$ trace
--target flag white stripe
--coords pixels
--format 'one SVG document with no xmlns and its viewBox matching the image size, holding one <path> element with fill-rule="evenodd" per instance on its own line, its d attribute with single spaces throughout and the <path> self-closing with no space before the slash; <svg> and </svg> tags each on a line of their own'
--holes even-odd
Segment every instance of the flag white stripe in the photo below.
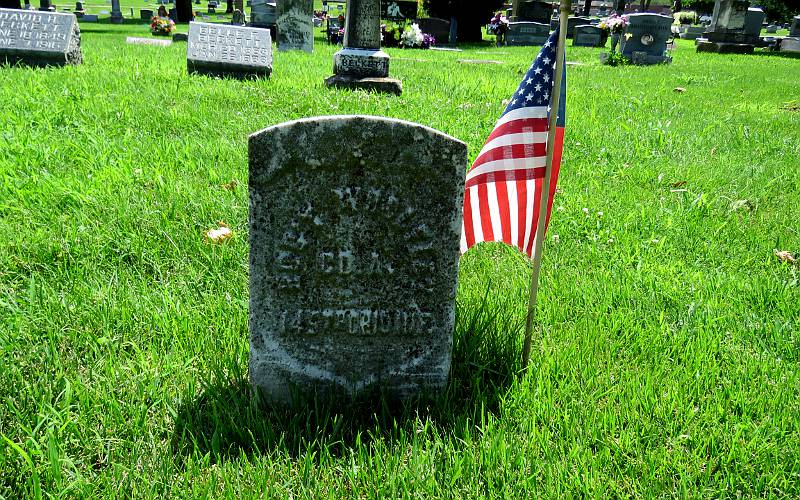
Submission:
<svg viewBox="0 0 800 500">
<path fill-rule="evenodd" d="M 547 118 L 547 106 L 537 106 L 535 107 L 526 107 L 515 109 L 500 117 L 495 126 L 497 128 L 502 125 L 511 121 L 529 118 Z"/>
<path fill-rule="evenodd" d="M 489 213 L 495 242 L 496 241 L 502 241 L 502 226 L 501 222 L 496 183 L 492 182 L 487 184 L 487 194 L 489 209 Z"/>
<path fill-rule="evenodd" d="M 468 173 L 466 179 L 468 181 L 479 175 L 495 171 L 501 171 L 527 169 L 540 167 L 544 167 L 546 163 L 546 156 L 538 156 L 536 157 L 509 159 L 503 159 L 495 160 L 479 165 Z"/>
<path fill-rule="evenodd" d="M 519 216 L 517 206 L 517 198 L 516 181 L 507 181 L 506 184 L 508 196 L 508 202 L 510 209 L 510 229 L 511 243 L 518 246 L 518 228 Z"/>
<path fill-rule="evenodd" d="M 481 220 L 481 213 L 479 203 L 478 188 L 477 186 L 469 187 L 470 191 L 470 196 L 472 216 L 474 239 L 475 242 L 479 242 L 484 241 Z"/>
<path fill-rule="evenodd" d="M 524 132 L 512 134 L 505 134 L 486 143 L 480 152 L 477 157 L 492 149 L 505 146 L 510 146 L 516 144 L 534 144 L 539 143 L 546 144 L 547 137 L 548 133 L 546 131 L 542 132 Z"/>
<path fill-rule="evenodd" d="M 523 242 L 523 252 L 525 252 L 531 237 L 532 227 L 531 221 L 533 220 L 533 205 L 536 194 L 536 180 L 527 180 L 526 183 L 527 191 L 527 195 L 525 211 L 525 238 Z"/>
</svg>

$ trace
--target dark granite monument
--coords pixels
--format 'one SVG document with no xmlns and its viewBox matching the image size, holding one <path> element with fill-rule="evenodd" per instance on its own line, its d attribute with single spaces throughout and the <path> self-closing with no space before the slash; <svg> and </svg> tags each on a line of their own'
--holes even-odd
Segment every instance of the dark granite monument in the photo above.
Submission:
<svg viewBox="0 0 800 500">
<path fill-rule="evenodd" d="M 57 13 L 11 9 L 0 9 L 0 63 L 15 64 L 19 63 L 31 66 L 57 66 L 82 64 L 82 58 L 80 32 L 76 17 L 70 13 Z"/>
<path fill-rule="evenodd" d="M 309 53 L 313 52 L 313 0 L 277 0 L 277 46 L 279 51 L 292 50 L 301 50 Z"/>
<path fill-rule="evenodd" d="M 443 45 L 448 44 L 450 36 L 451 25 L 450 21 L 438 18 L 421 18 L 416 21 L 422 32 L 433 36 L 437 45 Z"/>
<path fill-rule="evenodd" d="M 380 13 L 380 0 L 348 0 L 343 48 L 334 55 L 334 75 L 325 80 L 325 84 L 331 87 L 364 89 L 396 94 L 402 94 L 402 85 L 399 80 L 389 78 L 389 55 L 381 50 Z"/>
<path fill-rule="evenodd" d="M 673 21 L 672 17 L 657 14 L 641 13 L 636 13 L 628 15 L 628 25 L 625 32 L 621 38 L 621 55 L 629 59 L 635 64 L 654 64 L 671 62 L 671 58 L 665 54 L 667 42 L 671 37 L 671 26 Z"/>
<path fill-rule="evenodd" d="M 465 172 L 467 167 L 467 145 L 438 131 L 413 123 L 376 116 L 327 116 L 282 123 L 249 136 L 250 347 L 250 379 L 255 389 L 268 401 L 278 403 L 297 402 L 293 396 L 350 396 L 379 385 L 388 395 L 403 398 L 441 391 L 446 385 L 451 358 Z M 326 144 L 325 148 L 307 147 L 311 144 Z"/>
<path fill-rule="evenodd" d="M 550 3 L 536 0 L 518 0 L 513 3 L 512 17 L 509 21 L 526 21 L 549 24 L 553 13 L 553 8 Z"/>
<path fill-rule="evenodd" d="M 230 25 L 190 22 L 187 50 L 187 66 L 190 74 L 196 73 L 240 78 L 261 77 L 269 77 L 272 70 L 272 42 L 269 30 Z"/>
<path fill-rule="evenodd" d="M 550 29 L 549 24 L 538 23 L 534 22 L 510 22 L 508 30 L 506 34 L 506 44 L 509 46 L 541 46 L 546 42 L 550 34 Z"/>
</svg>

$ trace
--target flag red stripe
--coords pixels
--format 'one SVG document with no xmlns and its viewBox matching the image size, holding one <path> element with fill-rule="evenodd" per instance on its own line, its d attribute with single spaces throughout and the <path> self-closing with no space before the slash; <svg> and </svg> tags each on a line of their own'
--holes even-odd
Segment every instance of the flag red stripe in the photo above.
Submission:
<svg viewBox="0 0 800 500">
<path fill-rule="evenodd" d="M 511 245 L 510 218 L 509 203 L 507 186 L 505 182 L 495 182 L 494 184 L 496 189 L 497 199 L 499 209 L 501 230 L 502 234 L 502 241 Z"/>
<path fill-rule="evenodd" d="M 486 184 L 480 184 L 478 187 L 478 200 L 479 204 L 481 228 L 483 237 L 483 241 L 494 241 L 494 234 L 490 214 L 490 207 L 488 201 L 488 188 Z"/>
<path fill-rule="evenodd" d="M 503 135 L 527 132 L 547 132 L 548 126 L 548 118 L 527 118 L 507 122 L 494 129 L 485 142 L 485 144 L 498 137 Z"/>
<path fill-rule="evenodd" d="M 507 159 L 516 159 L 536 157 L 546 157 L 546 144 L 543 142 L 537 142 L 535 143 L 521 143 L 497 147 L 485 152 L 478 157 L 473 164 L 473 169 L 482 164 L 491 161 Z"/>
<path fill-rule="evenodd" d="M 493 171 L 478 175 L 468 180 L 465 187 L 467 188 L 484 183 L 494 182 L 521 181 L 545 177 L 545 167 L 537 167 L 539 168 L 527 169 L 505 170 Z"/>
<path fill-rule="evenodd" d="M 524 245 L 525 232 L 527 227 L 526 209 L 527 203 L 527 179 L 516 179 L 517 202 L 518 224 L 517 241 L 513 243 L 519 248 L 522 249 Z"/>
<path fill-rule="evenodd" d="M 475 236 L 473 222 L 473 215 L 471 201 L 471 191 L 468 187 L 465 192 L 463 213 L 464 223 L 464 229 L 467 248 L 472 247 L 475 243 Z"/>
</svg>

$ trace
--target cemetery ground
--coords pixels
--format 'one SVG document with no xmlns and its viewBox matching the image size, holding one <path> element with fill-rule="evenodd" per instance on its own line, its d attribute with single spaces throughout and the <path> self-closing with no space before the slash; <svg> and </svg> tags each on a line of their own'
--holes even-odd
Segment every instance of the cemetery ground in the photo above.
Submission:
<svg viewBox="0 0 800 500">
<path fill-rule="evenodd" d="M 479 246 L 461 257 L 452 373 L 445 395 L 417 404 L 372 404 L 368 398 L 342 408 L 322 401 L 294 411 L 258 409 L 250 402 L 248 381 L 247 138 L 250 133 L 287 120 L 326 114 L 372 114 L 420 122 L 467 142 L 472 161 L 538 48 L 466 47 L 463 52 L 390 50 L 392 76 L 404 81 L 402 97 L 327 89 L 334 48 L 317 36 L 314 53 L 277 53 L 271 79 L 240 81 L 186 75 L 186 45 L 159 47 L 126 45 L 124 36 L 149 36 L 144 23 L 82 25 L 84 64 L 73 68 L 0 68 L 0 498 L 27 496 L 310 496 L 551 496 L 569 494 L 636 496 L 799 495 L 800 485 L 800 267 L 776 258 L 774 249 L 800 253 L 797 207 L 800 202 L 800 60 L 784 56 L 695 54 L 692 42 L 678 41 L 672 66 L 601 67 L 595 49 L 569 47 L 567 124 L 564 161 L 543 260 L 539 309 L 529 372 L 518 373 L 531 263 L 498 243 Z M 225 223 L 234 236 L 217 245 L 202 234 Z M 479 65 L 459 60 L 501 61 Z"/>
</svg>

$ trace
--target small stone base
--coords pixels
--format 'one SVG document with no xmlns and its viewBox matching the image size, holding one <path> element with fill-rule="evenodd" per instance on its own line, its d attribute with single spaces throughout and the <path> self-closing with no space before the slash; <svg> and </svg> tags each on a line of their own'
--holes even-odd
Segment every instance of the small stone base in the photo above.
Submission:
<svg viewBox="0 0 800 500">
<path fill-rule="evenodd" d="M 402 84 L 400 80 L 384 77 L 380 78 L 374 77 L 368 77 L 362 78 L 343 75 L 333 75 L 325 80 L 326 86 L 330 87 L 356 89 L 370 90 L 380 92 L 398 95 L 402 95 Z"/>
<path fill-rule="evenodd" d="M 696 43 L 696 52 L 710 52 L 724 54 L 722 53 L 735 54 L 752 54 L 754 51 L 754 46 L 749 44 L 741 44 L 721 42 L 702 41 L 698 40 Z"/>
</svg>

